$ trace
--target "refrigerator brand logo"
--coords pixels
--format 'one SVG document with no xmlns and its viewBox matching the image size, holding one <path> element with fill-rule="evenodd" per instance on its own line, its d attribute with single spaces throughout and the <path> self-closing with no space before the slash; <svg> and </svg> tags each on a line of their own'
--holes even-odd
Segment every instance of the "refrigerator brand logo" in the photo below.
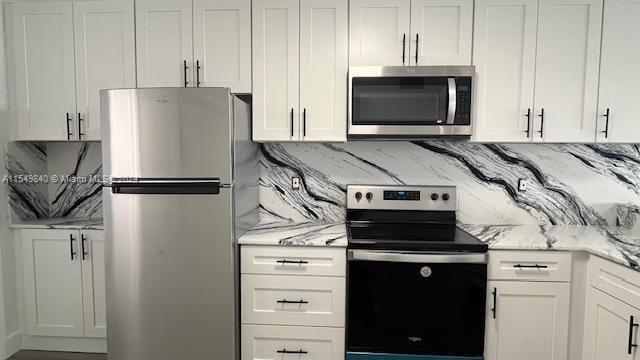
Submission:
<svg viewBox="0 0 640 360">
<path fill-rule="evenodd" d="M 408 340 L 413 343 L 422 342 L 422 338 L 420 337 L 408 337 Z"/>
<path fill-rule="evenodd" d="M 427 278 L 431 276 L 432 275 L 432 271 L 430 267 L 426 266 L 425 266 L 421 268 L 420 273 L 422 277 Z"/>
<path fill-rule="evenodd" d="M 156 102 L 158 103 L 165 104 L 163 103 L 167 103 L 170 101 L 166 99 L 156 99 Z"/>
</svg>

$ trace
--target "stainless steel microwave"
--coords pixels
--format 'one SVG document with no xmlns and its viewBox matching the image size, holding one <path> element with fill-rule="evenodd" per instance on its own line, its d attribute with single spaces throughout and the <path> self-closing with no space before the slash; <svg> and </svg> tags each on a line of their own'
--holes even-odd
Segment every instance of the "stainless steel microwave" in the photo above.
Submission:
<svg viewBox="0 0 640 360">
<path fill-rule="evenodd" d="M 472 132 L 472 92 L 475 70 L 474 66 L 393 66 L 391 67 L 351 67 L 349 73 L 349 118 L 348 135 L 349 139 L 366 139 L 381 138 L 416 139 L 437 136 L 470 136 Z"/>
</svg>

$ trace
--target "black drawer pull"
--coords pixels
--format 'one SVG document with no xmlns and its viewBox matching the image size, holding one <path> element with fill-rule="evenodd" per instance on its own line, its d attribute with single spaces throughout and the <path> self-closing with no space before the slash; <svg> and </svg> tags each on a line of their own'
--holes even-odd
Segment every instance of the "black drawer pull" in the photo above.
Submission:
<svg viewBox="0 0 640 360">
<path fill-rule="evenodd" d="M 277 263 L 285 265 L 286 264 L 295 264 L 299 265 L 308 264 L 308 261 L 300 260 L 295 261 L 283 259 L 284 260 L 278 260 Z"/>
<path fill-rule="evenodd" d="M 496 319 L 497 301 L 497 288 L 494 288 L 493 293 L 492 291 L 493 301 L 493 306 L 491 310 L 492 312 L 493 319 Z"/>
<path fill-rule="evenodd" d="M 74 260 L 77 253 L 74 249 L 74 243 L 76 239 L 74 238 L 73 234 L 69 234 L 70 250 L 70 257 L 72 261 Z"/>
<path fill-rule="evenodd" d="M 527 265 L 517 264 L 512 266 L 515 268 L 520 269 L 548 269 L 548 266 L 546 265 L 541 265 L 537 264 L 533 265 Z"/>
<path fill-rule="evenodd" d="M 627 353 L 631 355 L 633 351 L 633 349 L 638 347 L 638 344 L 634 344 L 633 341 L 634 329 L 638 327 L 640 325 L 636 323 L 635 324 L 635 320 L 634 316 L 630 316 L 629 325 L 628 344 Z"/>
<path fill-rule="evenodd" d="M 284 354 L 308 354 L 308 352 L 301 349 L 300 350 L 292 351 L 285 349 L 281 350 L 278 350 L 277 353 Z"/>
<path fill-rule="evenodd" d="M 304 300 L 294 301 L 290 301 L 285 299 L 283 300 L 278 300 L 277 303 L 282 304 L 309 304 L 309 302 Z"/>
</svg>

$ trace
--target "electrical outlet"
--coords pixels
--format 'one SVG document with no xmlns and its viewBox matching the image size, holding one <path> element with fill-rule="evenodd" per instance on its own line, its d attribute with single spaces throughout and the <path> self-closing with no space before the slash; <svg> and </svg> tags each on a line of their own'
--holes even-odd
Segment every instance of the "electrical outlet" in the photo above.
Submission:
<svg viewBox="0 0 640 360">
<path fill-rule="evenodd" d="M 298 177 L 292 177 L 292 178 L 291 182 L 292 190 L 300 190 L 300 178 Z"/>
<path fill-rule="evenodd" d="M 527 180 L 525 179 L 519 179 L 518 184 L 518 190 L 521 192 L 523 192 L 527 190 Z"/>
</svg>

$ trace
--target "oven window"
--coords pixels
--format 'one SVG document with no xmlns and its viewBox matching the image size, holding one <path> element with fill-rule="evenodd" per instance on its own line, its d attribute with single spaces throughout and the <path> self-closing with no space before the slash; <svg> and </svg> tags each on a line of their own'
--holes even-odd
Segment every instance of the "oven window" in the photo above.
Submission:
<svg viewBox="0 0 640 360">
<path fill-rule="evenodd" d="M 347 347 L 349 352 L 426 355 L 439 356 L 482 357 L 484 346 L 484 335 L 487 277 L 485 264 L 435 264 L 403 263 L 350 260 L 348 266 L 348 304 Z"/>
<path fill-rule="evenodd" d="M 448 93 L 448 79 L 444 77 L 379 77 L 371 78 L 364 77 L 352 79 L 353 92 L 352 125 L 432 125 L 445 124 L 447 119 L 449 98 Z"/>
</svg>

